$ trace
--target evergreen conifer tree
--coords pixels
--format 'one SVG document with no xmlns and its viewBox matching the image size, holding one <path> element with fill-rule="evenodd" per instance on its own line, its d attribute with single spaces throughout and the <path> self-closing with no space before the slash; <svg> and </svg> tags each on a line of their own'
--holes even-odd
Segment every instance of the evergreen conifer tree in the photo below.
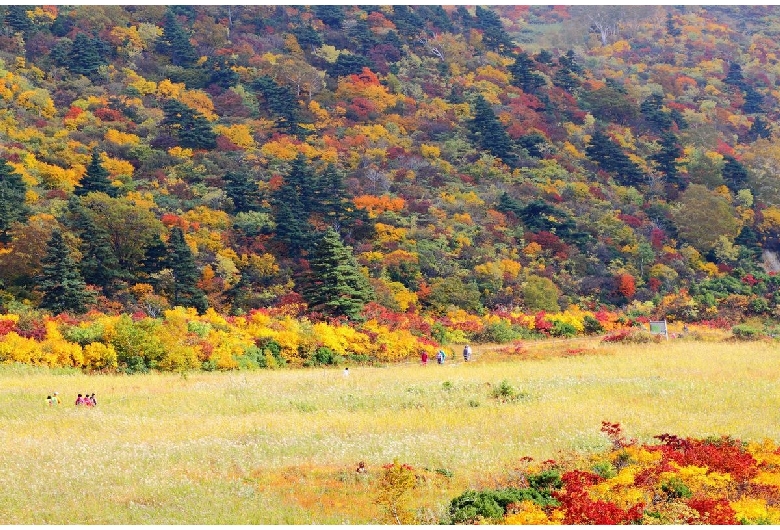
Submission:
<svg viewBox="0 0 780 530">
<path fill-rule="evenodd" d="M 725 83 L 740 88 L 744 90 L 746 86 L 740 63 L 732 62 L 729 65 L 729 69 L 726 76 L 723 81 Z"/>
<path fill-rule="evenodd" d="M 480 94 L 475 100 L 474 109 L 474 118 L 468 123 L 473 142 L 480 148 L 489 152 L 511 167 L 516 167 L 518 162 L 516 156 L 513 152 L 511 140 L 503 126 L 499 121 L 490 105 Z"/>
<path fill-rule="evenodd" d="M 103 167 L 97 150 L 93 150 L 92 157 L 84 176 L 74 192 L 78 196 L 83 196 L 91 192 L 102 192 L 112 197 L 116 197 L 118 190 L 108 180 L 110 175 L 108 171 Z"/>
<path fill-rule="evenodd" d="M 512 76 L 512 84 L 520 88 L 525 92 L 530 94 L 534 93 L 536 89 L 544 85 L 544 79 L 538 74 L 534 72 L 534 62 L 524 51 L 517 55 L 514 63 L 508 68 Z"/>
<path fill-rule="evenodd" d="M 167 130 L 172 136 L 177 138 L 181 147 L 199 149 L 212 149 L 216 147 L 216 135 L 213 131 L 209 122 L 203 115 L 184 104 L 174 99 L 170 99 L 162 106 L 165 115 L 160 125 Z"/>
<path fill-rule="evenodd" d="M 337 232 L 329 227 L 314 248 L 310 261 L 311 272 L 306 279 L 303 294 L 309 305 L 310 310 L 319 311 L 332 316 L 346 316 L 351 319 L 357 319 L 366 303 L 373 298 L 373 292 L 367 279 L 361 272 L 351 248 L 343 244 Z"/>
<path fill-rule="evenodd" d="M 4 243 L 9 241 L 8 231 L 13 223 L 19 221 L 23 221 L 30 212 L 25 202 L 27 188 L 20 175 L 4 160 L 0 158 L 0 243 Z"/>
<path fill-rule="evenodd" d="M 79 264 L 79 270 L 86 283 L 101 287 L 107 292 L 111 292 L 114 281 L 121 277 L 119 262 L 114 252 L 107 232 L 95 223 L 87 209 L 82 206 L 79 198 L 75 195 L 70 198 L 68 203 L 69 219 L 68 225 L 82 240 L 80 247 L 82 258 Z"/>
<path fill-rule="evenodd" d="M 598 163 L 601 168 L 605 171 L 612 174 L 617 183 L 624 186 L 634 186 L 642 183 L 644 176 L 639 168 L 620 148 L 614 141 L 602 132 L 597 130 L 593 134 L 590 142 L 586 148 L 586 155 L 592 160 Z"/>
<path fill-rule="evenodd" d="M 672 37 L 676 37 L 680 36 L 682 32 L 676 25 L 674 21 L 673 17 L 671 13 L 667 13 L 667 17 L 666 26 L 667 34 Z"/>
<path fill-rule="evenodd" d="M 760 116 L 756 116 L 748 132 L 747 137 L 749 141 L 754 141 L 760 138 L 768 138 L 771 136 L 772 132 L 767 121 Z"/>
<path fill-rule="evenodd" d="M 223 178 L 225 185 L 224 190 L 228 197 L 233 201 L 235 213 L 248 212 L 256 209 L 259 201 L 259 189 L 256 182 L 248 175 L 242 172 L 227 172 Z"/>
<path fill-rule="evenodd" d="M 288 87 L 277 84 L 273 79 L 268 76 L 262 76 L 255 80 L 253 85 L 256 90 L 260 91 L 271 113 L 276 118 L 276 127 L 298 136 L 305 135 L 300 125 L 299 106 L 297 99 L 293 93 Z"/>
<path fill-rule="evenodd" d="M 9 5 L 6 12 L 5 21 L 8 26 L 15 31 L 25 33 L 31 30 L 33 26 L 31 19 L 27 15 L 27 11 L 33 10 L 35 6 L 21 5 Z"/>
<path fill-rule="evenodd" d="M 207 309 L 208 303 L 204 292 L 197 286 L 200 276 L 192 253 L 184 238 L 181 228 L 173 227 L 171 231 L 168 246 L 168 263 L 173 272 L 174 283 L 172 305 L 180 305 L 188 307 L 194 307 L 201 313 Z"/>
<path fill-rule="evenodd" d="M 197 59 L 197 56 L 187 34 L 181 26 L 172 11 L 168 10 L 166 13 L 163 28 L 163 35 L 159 42 L 159 48 L 161 52 L 167 54 L 171 59 L 172 64 L 177 66 L 188 67 L 193 66 Z"/>
<path fill-rule="evenodd" d="M 500 18 L 495 12 L 488 8 L 483 8 L 477 4 L 475 13 L 477 28 L 481 29 L 483 33 L 483 42 L 488 49 L 498 52 L 510 51 L 514 45 L 510 37 L 505 30 Z"/>
<path fill-rule="evenodd" d="M 730 155 L 725 155 L 724 160 L 725 162 L 722 171 L 722 176 L 728 188 L 735 194 L 738 190 L 748 188 L 748 173 L 743 164 Z"/>
<path fill-rule="evenodd" d="M 74 39 L 68 59 L 68 69 L 77 74 L 80 74 L 88 77 L 96 73 L 101 65 L 108 64 L 102 55 L 102 47 L 98 39 L 92 38 L 84 33 L 79 33 Z"/>
<path fill-rule="evenodd" d="M 679 139 L 672 133 L 667 131 L 662 134 L 660 144 L 661 150 L 657 153 L 651 156 L 651 159 L 656 162 L 659 170 L 665 175 L 668 182 L 680 186 L 683 184 L 679 175 L 677 158 L 681 157 L 683 152 L 679 145 Z"/>
<path fill-rule="evenodd" d="M 87 306 L 93 299 L 92 293 L 88 291 L 68 248 L 59 230 L 55 230 L 47 244 L 45 256 L 41 259 L 42 270 L 37 287 L 44 293 L 39 307 L 48 309 L 56 313 L 68 311 L 79 313 L 85 312 Z"/>
</svg>

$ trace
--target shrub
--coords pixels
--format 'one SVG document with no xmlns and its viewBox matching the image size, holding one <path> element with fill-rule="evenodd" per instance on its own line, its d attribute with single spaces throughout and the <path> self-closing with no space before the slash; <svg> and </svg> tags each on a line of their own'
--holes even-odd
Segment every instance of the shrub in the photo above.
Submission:
<svg viewBox="0 0 780 530">
<path fill-rule="evenodd" d="M 309 359 L 304 364 L 304 366 L 338 365 L 343 361 L 343 357 L 338 354 L 328 347 L 321 346 L 316 348 L 316 349 Z"/>
<path fill-rule="evenodd" d="M 583 324 L 585 333 L 590 334 L 595 334 L 602 333 L 604 330 L 603 325 L 595 318 L 589 315 L 585 315 L 583 319 Z"/>
<path fill-rule="evenodd" d="M 557 337 L 573 337 L 577 335 L 577 329 L 571 324 L 558 321 L 555 321 L 550 332 L 551 335 Z"/>
<path fill-rule="evenodd" d="M 531 501 L 543 507 L 548 506 L 557 506 L 557 502 L 549 493 L 530 488 L 509 488 L 480 491 L 469 490 L 451 501 L 449 511 L 451 522 L 455 524 L 472 523 L 482 520 L 493 521 L 501 518 L 505 515 L 507 506 L 524 501 Z"/>
<path fill-rule="evenodd" d="M 499 343 L 501 344 L 508 343 L 521 338 L 521 333 L 516 330 L 512 325 L 502 319 L 501 321 L 487 324 L 480 333 L 476 334 L 474 338 L 475 342 L 486 343 Z"/>
<path fill-rule="evenodd" d="M 761 334 L 761 331 L 749 325 L 745 324 L 740 324 L 732 327 L 732 333 L 735 338 L 742 340 L 755 340 L 759 338 Z"/>
<path fill-rule="evenodd" d="M 492 397 L 502 402 L 514 402 L 527 396 L 525 392 L 520 392 L 513 387 L 507 380 L 502 380 L 500 384 L 491 391 L 491 397 Z"/>
</svg>

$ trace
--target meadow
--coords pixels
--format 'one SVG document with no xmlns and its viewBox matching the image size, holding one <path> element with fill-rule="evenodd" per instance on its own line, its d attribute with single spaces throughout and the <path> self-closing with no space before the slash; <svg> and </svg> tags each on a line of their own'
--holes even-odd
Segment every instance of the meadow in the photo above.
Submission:
<svg viewBox="0 0 780 530">
<path fill-rule="evenodd" d="M 395 460 L 412 465 L 424 478 L 412 501 L 419 522 L 435 523 L 443 516 L 450 500 L 468 488 L 488 487 L 505 479 L 525 455 L 540 460 L 604 451 L 611 443 L 599 430 L 603 420 L 621 423 L 626 435 L 645 443 L 662 433 L 699 437 L 729 435 L 747 441 L 780 440 L 780 350 L 770 342 L 701 342 L 676 340 L 631 346 L 579 341 L 575 350 L 561 343 L 531 344 L 523 358 L 477 346 L 471 364 L 456 358 L 444 365 L 409 363 L 370 367 L 352 366 L 348 378 L 337 368 L 136 375 L 84 375 L 77 371 L 10 365 L 0 365 L 0 524 L 364 524 L 382 522 L 382 512 L 375 502 L 382 466 Z M 91 409 L 72 406 L 77 393 L 96 392 L 98 407 Z M 45 397 L 56 389 L 64 399 L 59 407 L 47 407 Z M 516 392 L 515 399 L 498 399 L 500 383 Z M 366 464 L 367 474 L 354 472 L 360 461 Z"/>
</svg>

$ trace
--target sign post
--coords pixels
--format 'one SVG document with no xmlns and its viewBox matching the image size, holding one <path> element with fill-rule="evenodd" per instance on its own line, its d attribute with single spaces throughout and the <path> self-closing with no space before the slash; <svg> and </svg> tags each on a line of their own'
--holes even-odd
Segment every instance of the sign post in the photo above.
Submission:
<svg viewBox="0 0 780 530">
<path fill-rule="evenodd" d="M 650 328 L 650 332 L 652 335 L 656 335 L 660 334 L 665 336 L 668 341 L 669 337 L 666 319 L 662 321 L 650 321 L 649 324 Z"/>
</svg>

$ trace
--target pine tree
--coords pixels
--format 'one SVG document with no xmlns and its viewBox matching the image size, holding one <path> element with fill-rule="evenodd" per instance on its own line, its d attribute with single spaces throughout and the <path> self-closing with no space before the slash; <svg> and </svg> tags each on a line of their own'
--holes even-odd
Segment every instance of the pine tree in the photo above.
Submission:
<svg viewBox="0 0 780 530">
<path fill-rule="evenodd" d="M 675 22 L 671 13 L 667 13 L 667 17 L 666 26 L 667 34 L 672 37 L 677 37 L 681 35 L 682 31 L 676 26 Z"/>
<path fill-rule="evenodd" d="M 112 197 L 116 197 L 118 190 L 108 180 L 110 175 L 108 171 L 103 167 L 97 150 L 93 150 L 91 161 L 87 168 L 86 173 L 76 188 L 74 192 L 77 196 L 83 196 L 91 192 L 102 192 Z"/>
<path fill-rule="evenodd" d="M 748 187 L 748 173 L 745 167 L 733 157 L 725 154 L 724 159 L 725 162 L 722 171 L 722 175 L 727 187 L 733 192 L 735 193 L 741 189 L 744 189 Z"/>
<path fill-rule="evenodd" d="M 510 51 L 514 45 L 511 38 L 506 32 L 499 16 L 490 9 L 476 5 L 476 27 L 482 30 L 483 34 L 483 42 L 488 49 L 499 52 Z"/>
<path fill-rule="evenodd" d="M 602 132 L 597 130 L 592 136 L 590 142 L 586 148 L 586 155 L 592 160 L 598 163 L 601 168 L 605 171 L 612 174 L 617 183 L 624 186 L 634 186 L 642 183 L 644 176 L 639 168 L 620 148 L 614 141 Z"/>
<path fill-rule="evenodd" d="M 518 162 L 516 156 L 512 151 L 511 140 L 503 126 L 499 121 L 490 105 L 480 94 L 476 99 L 474 106 L 474 118 L 468 123 L 472 140 L 478 147 L 489 152 L 511 167 L 516 167 Z"/>
<path fill-rule="evenodd" d="M 747 134 L 747 139 L 750 141 L 755 141 L 760 138 L 769 138 L 772 133 L 771 129 L 767 121 L 760 116 L 756 116 Z"/>
<path fill-rule="evenodd" d="M 653 94 L 646 99 L 640 106 L 640 111 L 647 122 L 656 132 L 666 131 L 670 129 L 673 122 L 671 114 L 663 110 L 663 96 L 659 94 Z"/>
<path fill-rule="evenodd" d="M 200 277 L 192 252 L 186 243 L 181 228 L 173 227 L 171 231 L 168 246 L 168 263 L 173 272 L 173 305 L 180 305 L 188 307 L 194 307 L 201 313 L 207 309 L 208 303 L 204 293 L 197 285 Z"/>
<path fill-rule="evenodd" d="M 82 206 L 79 198 L 74 195 L 69 200 L 68 205 L 69 219 L 67 225 L 83 240 L 79 249 L 83 255 L 79 265 L 79 270 L 86 283 L 101 287 L 108 293 L 112 292 L 113 282 L 121 277 L 119 262 L 114 252 L 107 232 L 95 223 L 87 209 Z"/>
<path fill-rule="evenodd" d="M 520 88 L 525 92 L 530 94 L 534 93 L 536 89 L 545 85 L 544 80 L 539 74 L 535 73 L 534 63 L 524 51 L 517 55 L 514 63 L 508 68 L 512 76 L 512 84 Z"/>
<path fill-rule="evenodd" d="M 10 239 L 8 232 L 13 223 L 24 221 L 29 214 L 29 210 L 25 202 L 27 188 L 20 175 L 16 173 L 12 167 L 4 160 L 0 158 L 0 243 L 7 243 Z"/>
<path fill-rule="evenodd" d="M 342 177 L 333 164 L 329 164 L 319 178 L 318 177 L 313 200 L 314 211 L 321 214 L 326 222 L 334 227 L 341 224 L 348 219 L 348 213 L 347 211 L 349 203 Z"/>
<path fill-rule="evenodd" d="M 51 310 L 55 313 L 70 311 L 77 313 L 84 313 L 87 305 L 93 301 L 93 294 L 86 290 L 86 285 L 59 230 L 55 230 L 47 244 L 45 256 L 41 260 L 42 272 L 39 278 L 38 288 L 44 293 L 39 307 Z"/>
<path fill-rule="evenodd" d="M 276 119 L 276 127 L 295 135 L 300 136 L 305 136 L 304 130 L 300 126 L 299 105 L 297 99 L 290 88 L 278 84 L 273 79 L 268 76 L 261 76 L 253 83 L 253 87 L 261 93 L 271 113 Z"/>
<path fill-rule="evenodd" d="M 678 169 L 678 163 L 676 159 L 682 156 L 683 152 L 679 144 L 679 139 L 672 132 L 664 132 L 661 136 L 660 146 L 661 150 L 650 157 L 656 163 L 659 170 L 665 175 L 668 182 L 679 186 L 683 185 Z"/>
<path fill-rule="evenodd" d="M 223 178 L 225 183 L 224 190 L 227 195 L 233 202 L 235 213 L 248 212 L 256 209 L 260 200 L 258 185 L 250 176 L 242 172 L 227 172 Z"/>
<path fill-rule="evenodd" d="M 310 249 L 312 238 L 312 228 L 309 223 L 309 219 L 314 207 L 313 193 L 315 188 L 313 175 L 307 164 L 305 157 L 298 155 L 293 161 L 291 168 L 282 185 L 274 193 L 272 197 L 272 204 L 276 226 L 275 237 L 286 246 L 289 253 L 294 256 L 300 255 L 301 251 Z"/>
<path fill-rule="evenodd" d="M 747 84 L 744 88 L 745 93 L 742 111 L 748 114 L 754 114 L 763 112 L 762 106 L 764 98 L 759 92 Z"/>
<path fill-rule="evenodd" d="M 160 125 L 169 132 L 171 136 L 177 138 L 181 147 L 199 149 L 212 149 L 216 147 L 216 135 L 213 131 L 209 122 L 203 115 L 184 104 L 174 99 L 168 99 L 163 106 L 164 117 Z"/>
<path fill-rule="evenodd" d="M 19 5 L 9 5 L 6 13 L 5 20 L 6 24 L 15 31 L 25 33 L 31 30 L 33 26 L 31 19 L 27 16 L 27 12 L 33 10 L 35 6 Z"/>
<path fill-rule="evenodd" d="M 741 65 L 735 62 L 731 62 L 729 65 L 729 69 L 726 76 L 723 81 L 725 83 L 740 88 L 744 90 L 746 86 L 742 72 Z"/>
<path fill-rule="evenodd" d="M 74 40 L 68 58 L 68 69 L 75 73 L 83 75 L 88 77 L 96 73 L 101 65 L 108 64 L 102 54 L 102 44 L 98 39 L 92 38 L 84 33 L 79 33 Z"/>
<path fill-rule="evenodd" d="M 310 261 L 311 272 L 306 279 L 303 294 L 309 305 L 310 310 L 319 311 L 331 316 L 346 316 L 352 319 L 358 319 L 365 304 L 373 298 L 373 293 L 366 277 L 362 274 L 350 247 L 344 245 L 335 229 L 328 228 L 314 249 Z"/>
<path fill-rule="evenodd" d="M 163 35 L 159 42 L 159 48 L 161 52 L 167 54 L 171 59 L 172 64 L 177 66 L 188 67 L 193 66 L 197 59 L 197 56 L 187 34 L 181 26 L 176 18 L 175 14 L 169 10 L 165 16 L 163 31 Z"/>
</svg>

